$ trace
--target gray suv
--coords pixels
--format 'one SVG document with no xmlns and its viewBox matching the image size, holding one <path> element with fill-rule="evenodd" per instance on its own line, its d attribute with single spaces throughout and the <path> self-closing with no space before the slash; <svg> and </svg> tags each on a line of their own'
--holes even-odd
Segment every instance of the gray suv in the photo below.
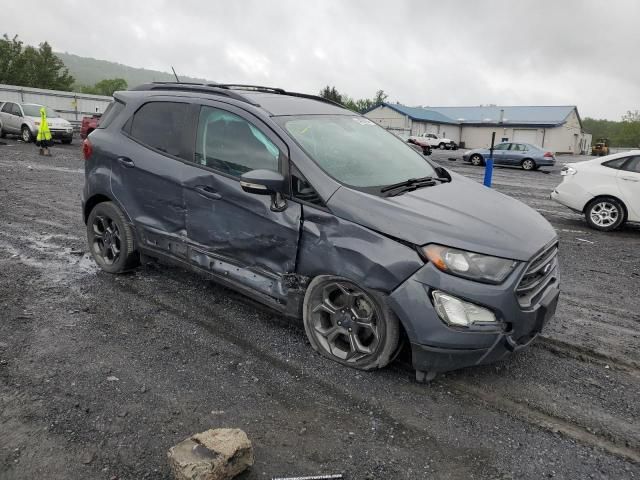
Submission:
<svg viewBox="0 0 640 480">
<path fill-rule="evenodd" d="M 409 342 L 418 380 L 430 379 L 438 372 L 492 362 L 528 346 L 555 312 L 559 291 L 556 232 L 542 216 L 522 203 L 436 165 L 363 116 L 321 98 L 267 87 L 170 83 L 144 85 L 115 95 L 98 128 L 85 140 L 86 179 L 82 200 L 89 247 L 97 263 L 107 272 L 118 273 L 132 269 L 141 261 L 158 259 L 202 272 L 287 316 L 302 319 L 311 346 L 322 355 L 350 367 L 366 370 L 383 367 L 393 360 L 403 344 Z"/>
</svg>

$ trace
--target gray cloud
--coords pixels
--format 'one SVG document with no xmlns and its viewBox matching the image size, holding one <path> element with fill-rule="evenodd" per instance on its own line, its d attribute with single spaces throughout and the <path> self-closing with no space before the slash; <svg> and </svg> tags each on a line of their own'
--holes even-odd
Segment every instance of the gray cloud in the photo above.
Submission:
<svg viewBox="0 0 640 480">
<path fill-rule="evenodd" d="M 149 1 L 115 0 L 101 6 L 70 0 L 58 0 L 55 4 L 33 0 L 20 8 L 4 9 L 2 24 L 9 34 L 17 33 L 25 42 L 35 44 L 46 39 L 57 50 L 166 71 L 173 65 L 179 73 L 226 82 L 265 84 L 314 93 L 328 83 L 355 97 L 372 96 L 377 89 L 384 89 L 392 99 L 411 105 L 543 104 L 576 104 L 583 116 L 617 119 L 628 109 L 640 109 L 640 64 L 634 60 L 640 37 L 637 21 L 640 16 L 640 1 L 549 0 L 515 1 L 500 0 L 440 2 L 387 0 L 265 1 L 256 0 L 196 1 Z"/>
</svg>

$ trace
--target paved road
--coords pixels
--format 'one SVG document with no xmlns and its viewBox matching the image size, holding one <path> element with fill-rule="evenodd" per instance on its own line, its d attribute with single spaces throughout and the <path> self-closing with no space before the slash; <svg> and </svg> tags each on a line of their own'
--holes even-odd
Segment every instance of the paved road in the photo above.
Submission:
<svg viewBox="0 0 640 480">
<path fill-rule="evenodd" d="M 446 374 L 428 386 L 414 383 L 412 373 L 401 361 L 382 371 L 362 374 L 313 355 L 300 326 L 212 282 L 174 268 L 153 265 L 121 277 L 99 272 L 86 252 L 79 202 L 83 168 L 79 146 L 55 146 L 53 158 L 37 157 L 35 147 L 9 140 L 0 153 L 0 479 L 104 479 L 170 478 L 165 455 L 169 447 L 194 432 L 213 427 L 232 426 L 246 429 L 256 448 L 256 466 L 243 479 L 262 479 L 277 475 L 345 472 L 348 479 L 441 479 L 640 478 L 640 365 L 639 228 L 630 226 L 609 235 L 588 230 L 582 219 L 547 198 L 560 175 L 505 169 L 495 170 L 495 188 L 538 209 L 560 232 L 563 294 L 557 316 L 534 347 L 504 363 Z M 454 152 L 437 152 L 434 157 L 451 169 L 478 180 L 483 170 L 446 159 Z"/>
</svg>

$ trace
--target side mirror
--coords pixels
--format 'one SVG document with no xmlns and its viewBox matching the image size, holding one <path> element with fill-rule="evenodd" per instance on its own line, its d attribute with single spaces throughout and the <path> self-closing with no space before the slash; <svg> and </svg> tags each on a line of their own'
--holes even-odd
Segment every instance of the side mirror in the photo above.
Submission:
<svg viewBox="0 0 640 480">
<path fill-rule="evenodd" d="M 275 171 L 263 169 L 252 170 L 243 174 L 240 181 L 240 186 L 245 192 L 260 195 L 271 195 L 277 193 L 283 193 L 285 190 L 285 179 L 283 175 Z"/>
<path fill-rule="evenodd" d="M 282 195 L 286 190 L 286 179 L 281 173 L 271 170 L 261 169 L 248 171 L 242 175 L 240 181 L 240 186 L 245 192 L 258 195 L 270 195 L 272 200 L 271 210 L 275 211 L 283 211 L 288 207 Z"/>
</svg>

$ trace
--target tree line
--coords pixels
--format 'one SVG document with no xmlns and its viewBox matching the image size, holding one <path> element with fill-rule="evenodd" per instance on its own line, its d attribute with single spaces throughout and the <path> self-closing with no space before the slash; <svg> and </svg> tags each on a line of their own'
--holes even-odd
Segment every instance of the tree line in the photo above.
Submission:
<svg viewBox="0 0 640 480">
<path fill-rule="evenodd" d="M 17 35 L 11 38 L 5 33 L 0 39 L 0 84 L 5 84 L 36 88 L 66 91 L 78 91 L 86 93 L 110 96 L 117 90 L 126 90 L 128 86 L 126 80 L 120 78 L 110 79 L 105 79 L 92 86 L 82 85 L 77 85 L 74 78 L 69 72 L 60 58 L 56 56 L 48 42 L 40 43 L 38 47 L 26 46 L 19 40 Z"/>
<path fill-rule="evenodd" d="M 343 105 L 346 108 L 359 113 L 363 113 L 376 106 L 384 103 L 389 96 L 382 90 L 378 90 L 373 98 L 354 99 L 345 94 L 339 93 L 335 86 L 331 86 L 327 85 L 319 92 L 319 96 Z"/>
<path fill-rule="evenodd" d="M 585 118 L 582 123 L 585 131 L 592 134 L 592 144 L 595 144 L 599 139 L 604 138 L 608 139 L 611 146 L 620 147 L 640 147 L 640 111 L 629 111 L 623 115 L 620 121 L 614 121 L 601 119 Z"/>
</svg>

